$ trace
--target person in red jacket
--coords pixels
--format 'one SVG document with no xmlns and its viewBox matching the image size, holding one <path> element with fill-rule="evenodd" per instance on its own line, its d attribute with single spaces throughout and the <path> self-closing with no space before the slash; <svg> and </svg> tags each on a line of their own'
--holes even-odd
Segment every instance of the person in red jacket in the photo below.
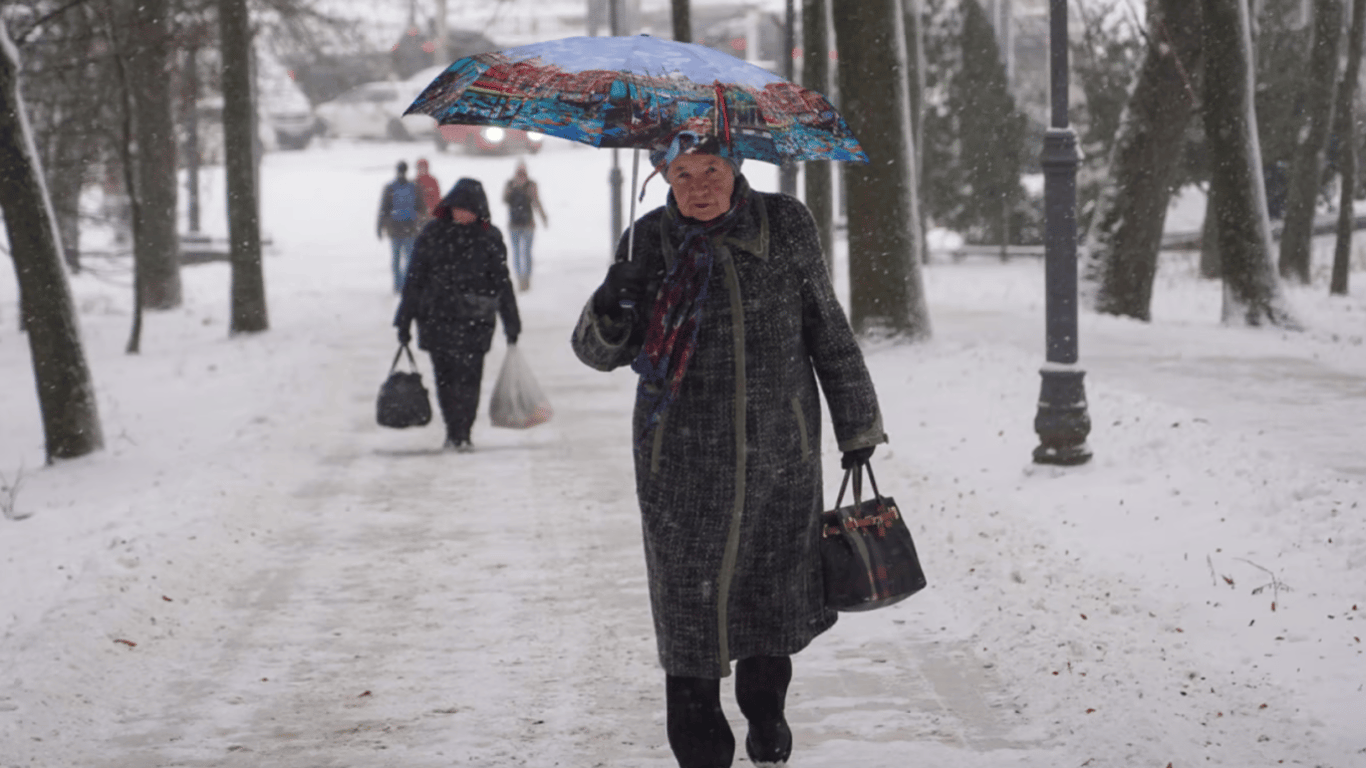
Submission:
<svg viewBox="0 0 1366 768">
<path fill-rule="evenodd" d="M 434 214 L 435 209 L 440 203 L 442 196 L 438 180 L 430 174 L 428 161 L 423 157 L 416 160 L 416 172 L 415 181 L 419 189 L 427 218 L 431 218 Z"/>
</svg>

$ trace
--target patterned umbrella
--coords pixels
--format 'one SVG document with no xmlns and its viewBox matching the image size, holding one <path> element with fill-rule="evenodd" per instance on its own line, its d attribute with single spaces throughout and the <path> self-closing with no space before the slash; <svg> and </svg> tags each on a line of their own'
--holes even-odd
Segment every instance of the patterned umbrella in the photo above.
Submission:
<svg viewBox="0 0 1366 768">
<path fill-rule="evenodd" d="M 640 35 L 631 37 L 574 37 L 460 58 L 435 78 L 404 112 L 431 115 L 441 124 L 490 125 L 528 130 L 600 147 L 651 149 L 665 144 L 681 129 L 717 136 L 738 156 L 774 163 L 790 160 L 869 161 L 845 122 L 822 94 L 805 89 L 753 64 L 700 45 Z"/>
</svg>

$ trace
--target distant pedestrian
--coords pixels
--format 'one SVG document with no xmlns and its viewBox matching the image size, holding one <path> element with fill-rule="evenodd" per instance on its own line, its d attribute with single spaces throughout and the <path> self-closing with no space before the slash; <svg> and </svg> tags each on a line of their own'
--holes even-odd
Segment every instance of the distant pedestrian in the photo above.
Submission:
<svg viewBox="0 0 1366 768">
<path fill-rule="evenodd" d="M 491 346 L 497 318 L 501 318 L 508 346 L 516 343 L 521 327 L 515 296 L 508 273 L 505 246 L 501 232 L 491 224 L 487 198 L 480 181 L 463 177 L 438 205 L 433 219 L 424 226 L 418 238 L 394 322 L 400 344 L 409 343 L 411 323 L 418 323 L 418 347 L 430 353 L 437 391 L 437 398 L 446 428 L 445 448 L 461 452 L 472 451 L 470 434 L 479 403 L 484 358 Z"/>
<path fill-rule="evenodd" d="M 416 162 L 416 174 L 415 179 L 420 191 L 426 218 L 431 218 L 442 197 L 439 182 L 434 176 L 430 174 L 428 161 L 424 158 L 419 158 Z"/>
<path fill-rule="evenodd" d="M 394 293 L 401 293 L 409 261 L 411 260 L 415 239 L 422 221 L 425 217 L 417 184 L 406 177 L 408 167 L 406 162 L 400 160 L 396 166 L 396 177 L 385 186 L 381 197 L 377 222 L 377 237 L 381 239 L 387 234 L 391 242 Z"/>
<path fill-rule="evenodd" d="M 548 226 L 548 219 L 540 201 L 537 184 L 529 178 L 525 162 L 519 162 L 512 179 L 508 181 L 503 194 L 503 202 L 509 206 L 509 237 L 512 249 L 515 269 L 518 276 L 519 289 L 523 291 L 529 290 L 532 267 L 532 246 L 534 238 L 535 222 L 534 212 L 539 213 L 543 226 Z"/>
</svg>

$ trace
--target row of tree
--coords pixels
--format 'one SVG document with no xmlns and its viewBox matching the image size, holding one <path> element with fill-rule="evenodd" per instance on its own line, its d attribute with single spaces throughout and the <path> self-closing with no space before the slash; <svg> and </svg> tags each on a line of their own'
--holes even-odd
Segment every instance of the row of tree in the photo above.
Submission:
<svg viewBox="0 0 1366 768">
<path fill-rule="evenodd" d="M 1168 206 L 1175 191 L 1191 183 L 1204 186 L 1210 199 L 1202 241 L 1204 275 L 1225 281 L 1224 322 L 1295 327 L 1297 323 L 1283 295 L 1282 278 L 1307 283 L 1315 214 L 1337 176 L 1338 234 L 1330 292 L 1346 293 L 1361 126 L 1356 116 L 1363 13 L 1359 0 L 1314 0 L 1310 25 L 1293 20 L 1304 6 L 1296 0 L 1265 0 L 1256 19 L 1240 0 L 1149 0 L 1141 27 L 1127 2 L 1102 0 L 1080 9 L 1083 34 L 1070 43 L 1084 100 L 1073 110 L 1085 152 L 1080 215 L 1086 294 L 1096 310 L 1147 320 Z M 831 83 L 819 57 L 806 57 L 805 85 L 823 91 L 834 85 L 839 107 L 875 163 L 847 167 L 852 319 L 861 332 L 882 328 L 914 338 L 929 333 L 916 265 L 923 259 L 925 222 L 961 233 L 972 243 L 1039 242 L 1043 222 L 1038 201 L 1026 198 L 1021 175 L 1037 169 L 1043 127 L 1018 107 L 992 25 L 977 0 L 904 0 L 900 3 L 833 4 L 834 38 L 840 54 L 836 79 Z M 823 0 L 807 0 L 802 9 L 805 50 L 820 51 L 828 46 Z M 819 221 L 829 207 L 825 170 L 808 163 L 807 197 Z M 869 105 L 899 104 L 907 100 L 908 126 Z M 896 141 L 882 142 L 908 132 L 911 158 L 903 163 Z M 1278 251 L 1269 217 L 1284 210 Z"/>
<path fill-rule="evenodd" d="M 246 0 L 185 1 L 159 0 L 34 0 L 0 8 L 0 198 L 19 290 L 20 325 L 28 336 L 49 461 L 85 455 L 103 446 L 94 386 L 84 354 L 66 272 L 80 270 L 80 198 L 92 168 L 105 169 L 99 181 L 125 190 L 132 243 L 133 322 L 126 351 L 140 351 L 142 310 L 167 310 L 181 304 L 180 253 L 177 212 L 177 135 L 172 88 L 178 52 L 214 44 L 221 62 L 231 273 L 231 333 L 256 333 L 268 328 L 261 257 L 254 155 L 254 113 L 250 84 L 251 33 Z"/>
<path fill-rule="evenodd" d="M 1296 65 L 1277 68 L 1277 87 L 1261 88 L 1252 19 L 1246 4 L 1230 0 L 1151 0 L 1144 37 L 1146 51 L 1106 158 L 1108 184 L 1101 186 L 1087 239 L 1090 245 L 1086 269 L 1096 310 L 1147 320 L 1167 207 L 1174 190 L 1192 178 L 1185 154 L 1171 149 L 1190 145 L 1189 134 L 1198 130 L 1207 178 L 1208 205 L 1202 242 L 1202 270 L 1208 277 L 1222 277 L 1225 287 L 1224 322 L 1295 327 L 1295 320 L 1283 297 L 1281 277 L 1308 283 L 1315 210 L 1334 169 L 1339 177 L 1338 224 L 1330 293 L 1346 294 L 1354 216 L 1356 149 L 1360 134 L 1356 103 L 1366 0 L 1353 0 L 1348 10 L 1340 0 L 1314 0 L 1311 44 Z M 1280 195 L 1284 193 L 1284 221 L 1277 254 L 1272 236 L 1268 190 Z M 1278 100 L 1264 95 L 1287 89 L 1292 82 L 1299 100 L 1277 112 L 1281 122 L 1266 122 L 1261 112 L 1272 112 Z M 1267 162 L 1262 133 L 1273 134 L 1272 148 L 1290 160 Z M 1285 13 L 1285 4 L 1268 3 L 1268 14 Z M 1287 54 L 1271 49 L 1263 59 Z M 1336 139 L 1329 164 L 1330 136 Z M 1259 112 L 1259 95 L 1268 107 Z"/>
<path fill-rule="evenodd" d="M 246 0 L 29 0 L 0 10 L 0 195 L 20 289 L 22 322 L 29 334 L 50 460 L 81 455 L 102 445 L 94 393 L 80 344 L 65 269 L 80 269 L 78 203 L 86 167 L 118 167 L 131 201 L 135 310 L 129 352 L 137 352 L 141 309 L 166 309 L 180 303 L 176 222 L 176 151 L 172 88 L 175 51 L 200 46 L 217 47 L 224 116 L 232 273 L 232 333 L 254 333 L 268 328 L 260 254 L 249 74 L 252 18 L 329 20 L 299 0 L 263 0 L 249 12 Z M 1295 135 L 1280 267 L 1272 256 L 1258 119 L 1253 27 L 1246 0 L 1149 0 L 1141 44 L 1088 35 L 1080 42 L 1096 61 L 1142 63 L 1127 79 L 1122 68 L 1094 69 L 1081 79 L 1088 101 L 1082 142 L 1106 163 L 1090 214 L 1088 270 L 1099 310 L 1146 318 L 1167 202 L 1183 177 L 1181 147 L 1199 127 L 1211 201 L 1208 242 L 1217 243 L 1226 289 L 1225 321 L 1293 326 L 1281 296 L 1279 274 L 1304 275 L 1301 257 L 1286 249 L 1306 208 L 1303 196 L 1322 188 L 1324 136 L 1336 135 L 1344 217 L 1351 211 L 1356 82 L 1365 0 L 1353 0 L 1346 56 L 1338 52 L 1344 0 L 1315 0 L 1314 39 L 1299 82 L 1306 100 Z M 920 340 L 931 333 L 921 282 L 926 220 L 1001 243 L 1040 225 L 1020 186 L 1021 172 L 1036 161 L 1040 132 L 1016 106 L 990 24 L 977 0 L 801 0 L 804 49 L 840 51 L 835 73 L 822 56 L 807 56 L 803 84 L 836 97 L 842 113 L 874 162 L 846 167 L 852 323 L 860 333 Z M 827 244 L 832 241 L 830 169 L 813 162 L 806 169 L 806 195 Z M 673 0 L 675 37 L 689 39 L 688 0 Z M 101 126 L 115 126 L 113 143 L 98 141 Z M 1335 131 L 1323 103 L 1336 104 Z M 1336 89 L 1336 99 L 1323 99 L 1322 84 Z M 1134 83 L 1116 99 L 1119 81 Z"/>
<path fill-rule="evenodd" d="M 1294 327 L 1297 323 L 1283 295 L 1282 280 L 1308 283 L 1316 212 L 1326 204 L 1338 213 L 1330 293 L 1347 293 L 1362 128 L 1358 112 L 1363 12 L 1357 0 L 1314 0 L 1308 20 L 1300 0 L 1265 0 L 1254 18 L 1250 4 L 1227 0 L 1149 0 L 1141 25 L 1127 0 L 1102 0 L 1076 7 L 1082 33 L 1071 42 L 1076 82 L 1086 98 L 1073 109 L 1083 149 L 1079 219 L 1085 254 L 1083 290 L 1096 310 L 1148 320 L 1168 204 L 1176 190 L 1191 183 L 1205 188 L 1210 200 L 1202 240 L 1202 274 L 1225 281 L 1225 322 Z M 860 120 L 860 103 L 895 103 L 859 72 L 900 72 L 897 56 L 905 56 L 913 168 L 893 175 L 916 187 L 918 242 L 922 258 L 924 222 L 958 232 L 974 243 L 1039 243 L 1043 226 L 1040 201 L 1027 198 L 1020 177 L 1037 169 L 1044 126 L 1019 107 L 994 30 L 978 0 L 902 0 L 904 54 L 871 32 L 851 58 L 849 44 L 839 45 L 838 102 L 860 139 L 902 126 Z M 856 218 L 883 229 L 893 220 L 891 200 L 901 200 L 886 186 L 868 196 L 884 207 L 860 208 L 851 203 L 857 185 L 875 180 L 850 166 L 850 238 L 858 237 Z M 856 321 L 869 316 L 858 284 L 888 274 L 884 265 L 868 265 L 851 259 L 851 314 Z M 914 291 L 908 324 L 883 316 L 877 321 L 914 336 L 927 331 L 929 325 Z M 803 4 L 806 50 L 822 50 L 817 0 Z M 807 192 L 814 210 L 826 205 L 820 176 Z M 818 68 L 805 84 L 818 89 L 829 86 Z M 1276 239 L 1269 218 L 1285 219 Z M 834 12 L 837 23 L 850 15 L 841 7 Z"/>
</svg>

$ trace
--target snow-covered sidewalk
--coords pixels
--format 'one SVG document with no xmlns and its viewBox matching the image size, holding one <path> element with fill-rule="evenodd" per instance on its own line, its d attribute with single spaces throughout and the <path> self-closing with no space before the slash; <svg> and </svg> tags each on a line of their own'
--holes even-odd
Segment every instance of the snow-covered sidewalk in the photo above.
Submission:
<svg viewBox="0 0 1366 768">
<path fill-rule="evenodd" d="M 149 317 L 142 356 L 121 355 L 128 324 L 126 287 L 90 272 L 74 280 L 109 444 L 102 454 L 44 469 L 25 338 L 0 327 L 0 470 L 26 466 L 16 505 L 29 519 L 0 523 L 0 766 L 143 768 L 147 766 L 667 766 L 661 674 L 655 663 L 629 457 L 630 373 L 594 373 L 572 358 L 567 333 L 606 264 L 605 153 L 549 149 L 531 161 L 552 221 L 538 236 L 535 289 L 520 296 L 525 327 L 521 343 L 557 411 L 552 422 L 525 432 L 494 430 L 481 415 L 472 455 L 438 453 L 439 429 L 393 432 L 374 426 L 374 395 L 393 353 L 385 246 L 370 240 L 374 200 L 404 145 L 337 146 L 266 158 L 266 222 L 279 249 L 266 260 L 272 330 L 255 338 L 226 338 L 227 266 L 186 268 L 186 307 Z M 935 341 L 867 349 L 892 441 L 874 456 L 880 486 L 909 514 L 931 585 L 888 611 L 846 616 L 799 657 L 788 710 L 798 740 L 792 768 L 1142 766 L 1363 765 L 1363 612 L 1366 362 L 1360 322 L 1366 302 L 1295 295 L 1317 330 L 1302 335 L 1218 327 L 1217 290 L 1170 271 L 1150 325 L 1084 315 L 1081 335 L 1096 459 L 1067 471 L 1030 464 L 1043 328 L 1040 265 L 983 261 L 926 268 Z M 473 174 L 495 193 L 515 160 L 430 155 L 442 183 Z M 827 495 L 838 487 L 838 451 L 825 435 Z M 0 318 L 13 318 L 13 284 L 0 280 Z M 499 343 L 486 361 L 486 393 L 504 351 Z"/>
</svg>

